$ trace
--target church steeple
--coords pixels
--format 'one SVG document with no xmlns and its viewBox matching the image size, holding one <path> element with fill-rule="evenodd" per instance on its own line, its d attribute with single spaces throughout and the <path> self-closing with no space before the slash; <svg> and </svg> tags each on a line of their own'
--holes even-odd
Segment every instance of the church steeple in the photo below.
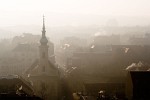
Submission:
<svg viewBox="0 0 150 100">
<path fill-rule="evenodd" d="M 45 28 L 45 17 L 44 19 L 45 16 L 43 14 L 43 24 L 42 33 L 42 37 L 45 36 L 46 31 Z"/>
<path fill-rule="evenodd" d="M 43 22 L 42 33 L 42 37 L 40 41 L 41 45 L 45 45 L 49 42 L 48 41 L 46 37 L 45 22 L 45 19 L 43 14 Z"/>
</svg>

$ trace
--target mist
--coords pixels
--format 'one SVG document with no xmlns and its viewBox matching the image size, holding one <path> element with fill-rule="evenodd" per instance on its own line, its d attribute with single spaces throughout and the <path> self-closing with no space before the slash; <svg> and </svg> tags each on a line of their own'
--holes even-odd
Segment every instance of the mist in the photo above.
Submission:
<svg viewBox="0 0 150 100">
<path fill-rule="evenodd" d="M 150 88 L 150 12 L 150 1 L 146 0 L 70 0 L 1 0 L 0 7 L 0 99 L 43 100 L 149 100 Z"/>
<path fill-rule="evenodd" d="M 53 26 L 72 25 L 89 25 L 94 24 L 101 25 L 105 25 L 106 21 L 110 19 L 114 19 L 118 20 L 120 25 L 148 25 L 149 23 L 150 18 L 149 20 L 150 13 L 149 8 L 150 10 L 150 2 L 147 0 L 125 0 L 127 1 L 121 0 L 111 0 L 107 1 L 103 0 L 74 0 L 45 0 L 37 0 L 39 1 L 33 0 L 21 0 L 23 1 L 16 0 L 10 1 L 12 0 L 6 0 L 1 2 L 0 7 L 1 15 L 0 17 L 1 21 L 0 26 L 6 26 L 27 25 L 37 25 L 41 24 L 39 18 L 44 14 L 47 18 L 47 23 L 51 23 L 47 25 L 49 26 Z"/>
</svg>

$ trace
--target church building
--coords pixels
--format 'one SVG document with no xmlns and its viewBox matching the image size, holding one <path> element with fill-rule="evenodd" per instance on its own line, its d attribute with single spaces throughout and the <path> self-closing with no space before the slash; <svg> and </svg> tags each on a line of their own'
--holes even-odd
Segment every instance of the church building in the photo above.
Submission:
<svg viewBox="0 0 150 100">
<path fill-rule="evenodd" d="M 29 81 L 31 82 L 33 86 L 35 91 L 35 95 L 39 96 L 40 97 L 45 100 L 58 100 L 59 94 L 59 72 L 57 67 L 55 63 L 54 52 L 54 46 L 52 42 L 48 43 L 49 42 L 46 36 L 46 34 L 44 16 L 43 17 L 43 21 L 42 36 L 40 40 L 39 53 L 39 58 L 35 61 L 34 62 L 25 72 L 27 76 Z M 48 45 L 49 43 L 50 45 L 50 46 Z M 49 49 L 51 50 L 48 50 Z M 49 51 L 51 52 L 48 52 Z"/>
</svg>

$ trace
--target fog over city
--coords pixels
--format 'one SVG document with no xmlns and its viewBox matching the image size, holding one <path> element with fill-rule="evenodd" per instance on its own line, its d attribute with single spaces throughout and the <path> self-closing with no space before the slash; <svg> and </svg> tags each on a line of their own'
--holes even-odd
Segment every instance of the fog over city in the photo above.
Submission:
<svg viewBox="0 0 150 100">
<path fill-rule="evenodd" d="M 150 0 L 0 0 L 0 76 L 0 99 L 5 100 L 9 99 L 18 100 L 150 100 Z"/>
<path fill-rule="evenodd" d="M 46 22 L 47 28 L 49 32 L 47 32 L 48 36 L 53 33 L 49 31 L 51 27 L 55 27 L 55 30 L 65 29 L 69 29 L 66 27 L 73 27 L 71 28 L 82 27 L 88 27 L 94 25 L 101 27 L 99 26 L 119 26 L 117 27 L 126 26 L 149 26 L 150 24 L 150 10 L 149 12 L 150 6 L 150 1 L 148 0 L 108 0 L 110 1 L 104 0 L 5 0 L 0 2 L 0 10 L 1 14 L 0 19 L 0 34 L 1 38 L 14 37 L 12 36 L 18 35 L 23 32 L 29 32 L 35 34 L 40 34 L 41 20 L 39 20 L 43 14 L 46 16 Z M 57 37 L 55 36 L 60 35 L 56 32 L 54 36 Z"/>
</svg>

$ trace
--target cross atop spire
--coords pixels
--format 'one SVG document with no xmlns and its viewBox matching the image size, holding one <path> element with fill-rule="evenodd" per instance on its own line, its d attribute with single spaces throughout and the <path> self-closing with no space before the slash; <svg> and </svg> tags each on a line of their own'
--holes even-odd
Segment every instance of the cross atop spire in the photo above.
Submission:
<svg viewBox="0 0 150 100">
<path fill-rule="evenodd" d="M 45 29 L 45 16 L 43 14 L 43 24 L 42 33 L 42 37 L 45 37 L 46 30 Z"/>
</svg>

